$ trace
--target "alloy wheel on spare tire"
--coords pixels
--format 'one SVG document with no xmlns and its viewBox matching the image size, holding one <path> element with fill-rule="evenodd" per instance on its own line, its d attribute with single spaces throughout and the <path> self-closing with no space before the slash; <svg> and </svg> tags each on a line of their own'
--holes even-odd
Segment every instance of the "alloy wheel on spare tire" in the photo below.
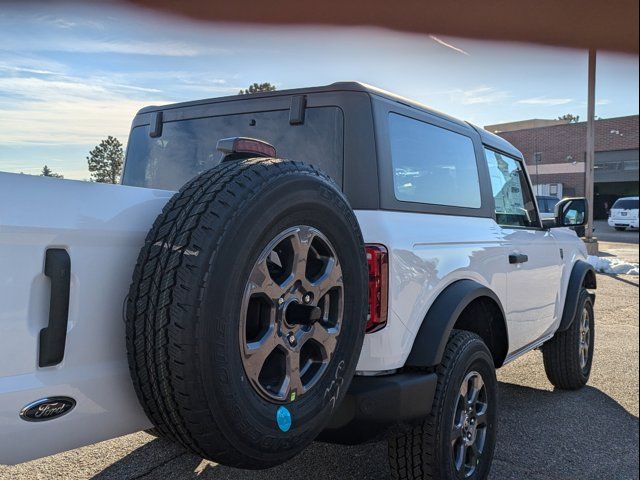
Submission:
<svg viewBox="0 0 640 480">
<path fill-rule="evenodd" d="M 342 399 L 353 376 L 362 345 L 367 312 L 367 267 L 362 236 L 356 219 L 345 198 L 330 178 L 308 165 L 272 158 L 225 162 L 193 179 L 172 198 L 152 227 L 137 262 L 127 306 L 127 349 L 134 387 L 145 412 L 162 435 L 179 442 L 198 455 L 226 465 L 247 468 L 266 468 L 286 461 L 307 446 L 325 426 L 336 404 Z"/>
</svg>

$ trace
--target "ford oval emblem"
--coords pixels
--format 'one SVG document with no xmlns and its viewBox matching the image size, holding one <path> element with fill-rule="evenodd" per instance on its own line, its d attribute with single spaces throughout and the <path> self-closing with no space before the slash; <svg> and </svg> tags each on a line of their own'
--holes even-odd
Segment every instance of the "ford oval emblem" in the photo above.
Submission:
<svg viewBox="0 0 640 480">
<path fill-rule="evenodd" d="M 75 406 L 76 402 L 73 398 L 59 396 L 61 397 L 50 397 L 41 399 L 33 402 L 24 407 L 20 413 L 20 417 L 24 420 L 34 422 L 50 420 L 64 415 L 72 410 Z"/>
</svg>

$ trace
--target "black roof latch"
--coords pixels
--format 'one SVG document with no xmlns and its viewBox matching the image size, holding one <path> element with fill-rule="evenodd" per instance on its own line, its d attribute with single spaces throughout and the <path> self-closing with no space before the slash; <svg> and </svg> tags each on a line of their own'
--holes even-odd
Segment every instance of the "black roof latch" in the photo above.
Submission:
<svg viewBox="0 0 640 480">
<path fill-rule="evenodd" d="M 290 115 L 289 120 L 290 125 L 297 125 L 304 124 L 305 117 L 306 103 L 307 100 L 305 95 L 296 95 L 291 97 Z"/>
<path fill-rule="evenodd" d="M 162 134 L 163 118 L 162 111 L 157 111 L 152 114 L 150 125 L 149 136 L 152 138 L 156 138 L 161 136 Z"/>
</svg>

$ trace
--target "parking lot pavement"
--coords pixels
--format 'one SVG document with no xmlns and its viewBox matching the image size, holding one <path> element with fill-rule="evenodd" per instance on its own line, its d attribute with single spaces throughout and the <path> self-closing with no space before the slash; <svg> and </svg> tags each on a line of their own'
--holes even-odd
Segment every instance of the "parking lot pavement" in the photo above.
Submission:
<svg viewBox="0 0 640 480">
<path fill-rule="evenodd" d="M 639 263 L 639 234 L 638 230 L 630 230 L 620 232 L 609 226 L 606 221 L 596 221 L 595 226 L 596 230 L 594 235 L 598 238 L 599 244 L 599 256 L 604 257 L 614 257 L 626 262 L 635 263 Z"/>
<path fill-rule="evenodd" d="M 639 230 L 616 231 L 614 228 L 609 226 L 606 220 L 597 220 L 593 223 L 595 228 L 594 235 L 600 242 L 610 242 L 619 243 L 638 244 L 640 236 Z"/>
<path fill-rule="evenodd" d="M 598 275 L 598 296 L 596 304 L 596 346 L 594 366 L 589 386 L 578 392 L 555 391 L 546 379 L 540 353 L 536 351 L 524 356 L 499 371 L 500 396 L 498 441 L 491 479 L 634 479 L 639 477 L 638 451 L 639 445 L 638 398 L 639 378 L 638 277 Z M 0 479 L 36 478 L 41 479 L 190 479 L 211 480 L 340 479 L 387 479 L 386 446 L 382 443 L 351 447 L 336 446 L 317 443 L 283 466 L 261 472 L 241 471 L 215 465 L 185 452 L 167 441 L 139 433 L 12 467 L 0 467 Z"/>
</svg>

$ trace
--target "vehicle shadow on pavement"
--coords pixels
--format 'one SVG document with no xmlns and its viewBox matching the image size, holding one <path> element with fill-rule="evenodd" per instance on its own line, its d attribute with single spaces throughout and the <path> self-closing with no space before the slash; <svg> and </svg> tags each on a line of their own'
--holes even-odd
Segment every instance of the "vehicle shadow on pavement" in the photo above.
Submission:
<svg viewBox="0 0 640 480">
<path fill-rule="evenodd" d="M 637 280 L 637 277 L 631 277 L 631 279 L 625 278 L 626 276 L 617 275 L 613 274 L 605 274 L 609 277 L 619 281 L 626 284 L 636 287 L 640 287 L 640 286 Z"/>
<path fill-rule="evenodd" d="M 572 478 L 593 479 L 616 478 L 636 478 L 638 470 L 638 418 L 630 414 L 614 400 L 600 390 L 588 386 L 577 392 L 541 390 L 508 383 L 500 383 L 500 405 L 498 419 L 498 441 L 491 479 L 539 479 Z M 280 478 L 321 480 L 328 479 L 389 479 L 385 442 L 351 447 L 315 443 L 297 457 L 281 466 L 265 471 L 238 470 L 217 465 L 203 460 L 162 439 L 156 439 L 141 447 L 95 476 L 95 480 L 132 478 L 181 480 L 186 479 L 271 480 Z"/>
<path fill-rule="evenodd" d="M 491 476 L 497 479 L 546 478 L 618 479 L 638 477 L 638 444 L 639 426 L 638 419 L 605 393 L 589 385 L 578 391 L 542 390 L 508 383 L 500 383 L 500 406 L 498 418 L 498 442 Z"/>
</svg>

